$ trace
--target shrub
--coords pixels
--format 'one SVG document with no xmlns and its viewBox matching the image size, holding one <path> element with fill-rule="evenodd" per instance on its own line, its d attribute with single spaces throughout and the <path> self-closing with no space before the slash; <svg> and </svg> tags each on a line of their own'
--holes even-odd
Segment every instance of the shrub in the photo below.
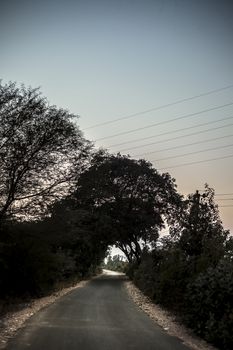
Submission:
<svg viewBox="0 0 233 350">
<path fill-rule="evenodd" d="M 233 348 L 233 340 L 232 336 L 233 322 L 233 262 L 229 259 L 222 259 L 215 268 L 209 268 L 205 273 L 201 273 L 195 280 L 195 281 L 189 284 L 185 298 L 186 307 L 185 314 L 185 322 L 196 331 L 199 335 L 204 337 L 208 341 L 215 344 L 225 350 L 229 350 Z"/>
</svg>

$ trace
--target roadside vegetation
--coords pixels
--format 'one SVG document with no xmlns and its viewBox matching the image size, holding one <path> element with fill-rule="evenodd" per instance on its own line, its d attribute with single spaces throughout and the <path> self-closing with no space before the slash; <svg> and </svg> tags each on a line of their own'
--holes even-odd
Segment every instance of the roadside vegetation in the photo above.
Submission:
<svg viewBox="0 0 233 350">
<path fill-rule="evenodd" d="M 68 204 L 70 195 L 76 188 L 79 176 L 89 165 L 93 150 L 91 145 L 83 136 L 77 125 L 77 117 L 62 109 L 49 105 L 48 101 L 43 97 L 38 89 L 19 87 L 13 83 L 0 86 L 0 169 L 1 173 L 0 186 L 0 296 L 2 308 L 14 298 L 27 298 L 44 295 L 61 285 L 68 284 L 94 273 L 104 257 L 107 244 L 101 244 L 96 247 L 96 239 L 91 234 L 91 228 L 83 224 L 88 214 L 83 211 L 77 215 L 76 210 L 72 211 Z"/>
<path fill-rule="evenodd" d="M 120 154 L 111 154 L 103 150 L 96 150 L 92 144 L 86 140 L 77 125 L 78 118 L 65 110 L 50 105 L 37 89 L 21 87 L 11 83 L 0 86 L 0 168 L 1 172 L 0 187 L 0 297 L 2 305 L 15 298 L 23 299 L 45 295 L 61 285 L 72 283 L 96 272 L 102 264 L 109 246 L 114 244 L 127 256 L 127 264 L 117 256 L 107 259 L 106 268 L 122 272 L 127 267 L 127 273 L 139 288 L 154 301 L 175 312 L 183 322 L 193 329 L 197 334 L 224 350 L 233 349 L 233 241 L 228 231 L 224 230 L 214 198 L 214 190 L 207 185 L 204 192 L 191 194 L 185 199 L 177 192 L 175 180 L 167 173 L 160 173 L 145 159 L 136 160 Z M 169 235 L 160 238 L 160 231 L 165 227 L 169 228 Z"/>
<path fill-rule="evenodd" d="M 232 329 L 233 325 L 233 241 L 228 232 L 224 230 L 218 215 L 218 210 L 214 202 L 214 191 L 207 186 L 205 191 L 201 196 L 198 192 L 190 196 L 183 206 L 176 223 L 170 230 L 170 235 L 161 240 L 162 245 L 150 251 L 145 251 L 139 264 L 132 265 L 128 272 L 130 276 L 138 287 L 155 302 L 164 306 L 179 316 L 180 320 L 206 340 L 222 349 L 229 350 L 233 347 Z"/>
<path fill-rule="evenodd" d="M 122 256 L 120 255 L 112 255 L 114 256 L 108 255 L 106 262 L 104 262 L 102 266 L 104 270 L 105 269 L 118 272 L 126 272 L 128 266 L 128 262 L 124 260 Z"/>
</svg>

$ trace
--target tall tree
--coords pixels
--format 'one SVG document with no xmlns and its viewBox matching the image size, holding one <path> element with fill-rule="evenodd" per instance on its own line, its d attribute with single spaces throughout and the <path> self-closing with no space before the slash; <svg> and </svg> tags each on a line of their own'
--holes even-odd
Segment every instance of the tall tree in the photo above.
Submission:
<svg viewBox="0 0 233 350">
<path fill-rule="evenodd" d="M 189 260 L 191 259 L 196 264 L 197 260 L 199 261 L 197 269 L 205 267 L 203 265 L 209 266 L 213 264 L 216 265 L 220 259 L 225 255 L 226 247 L 225 247 L 228 242 L 229 231 L 224 229 L 219 216 L 218 206 L 214 203 L 214 190 L 207 185 L 205 185 L 205 191 L 201 194 L 197 191 L 193 194 L 189 195 L 183 206 L 183 210 L 180 211 L 179 224 L 175 226 L 171 229 L 171 233 L 177 240 L 178 247 L 184 252 Z"/>
<path fill-rule="evenodd" d="M 49 105 L 46 99 L 42 97 L 38 89 L 26 88 L 23 86 L 18 88 L 15 83 L 10 83 L 5 85 L 0 85 L 0 170 L 1 174 L 0 187 L 0 223 L 6 214 L 21 215 L 33 215 L 46 209 L 48 203 L 52 202 L 63 193 L 67 193 L 73 179 L 73 169 L 72 164 L 76 164 L 75 170 L 79 172 L 83 165 L 90 149 L 90 145 L 83 137 L 75 122 L 75 116 L 65 110 Z"/>
<path fill-rule="evenodd" d="M 104 221 L 108 223 L 100 234 L 108 239 L 109 244 L 114 243 L 124 252 L 130 262 L 134 259 L 140 261 L 143 246 L 154 245 L 158 237 L 158 231 L 164 224 L 164 218 L 170 215 L 173 208 L 180 202 L 180 197 L 176 192 L 174 180 L 167 174 L 160 174 L 154 169 L 150 163 L 143 160 L 135 160 L 125 156 L 104 154 L 97 154 L 88 170 L 81 175 L 78 183 L 77 190 L 75 194 L 78 206 L 88 209 Z"/>
</svg>

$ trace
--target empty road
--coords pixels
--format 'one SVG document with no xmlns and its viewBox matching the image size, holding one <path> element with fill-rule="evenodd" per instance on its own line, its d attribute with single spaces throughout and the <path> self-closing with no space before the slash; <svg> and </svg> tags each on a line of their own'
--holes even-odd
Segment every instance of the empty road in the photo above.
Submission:
<svg viewBox="0 0 233 350">
<path fill-rule="evenodd" d="M 39 312 L 29 319 L 26 323 L 24 328 L 19 331 L 15 338 L 10 341 L 6 350 L 108 350 L 125 350 L 129 349 L 142 350 L 188 350 L 189 348 L 183 345 L 179 339 L 170 336 L 158 326 L 142 311 L 138 308 L 130 298 L 124 288 L 124 276 L 105 275 L 94 279 L 84 287 L 73 291 Z"/>
</svg>

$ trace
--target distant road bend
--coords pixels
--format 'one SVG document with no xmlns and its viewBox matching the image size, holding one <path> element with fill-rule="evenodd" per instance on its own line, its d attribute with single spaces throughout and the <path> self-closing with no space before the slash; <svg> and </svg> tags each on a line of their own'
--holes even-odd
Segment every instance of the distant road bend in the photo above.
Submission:
<svg viewBox="0 0 233 350">
<path fill-rule="evenodd" d="M 105 274 L 94 279 L 83 288 L 79 288 L 64 296 L 54 303 L 37 313 L 27 321 L 25 327 L 19 331 L 16 337 L 11 340 L 7 346 L 7 350 L 120 350 L 126 350 L 130 349 L 141 350 L 189 350 L 179 339 L 167 335 L 165 331 L 154 323 L 148 316 L 135 305 L 128 295 L 123 285 L 125 277 L 125 275 Z"/>
</svg>

